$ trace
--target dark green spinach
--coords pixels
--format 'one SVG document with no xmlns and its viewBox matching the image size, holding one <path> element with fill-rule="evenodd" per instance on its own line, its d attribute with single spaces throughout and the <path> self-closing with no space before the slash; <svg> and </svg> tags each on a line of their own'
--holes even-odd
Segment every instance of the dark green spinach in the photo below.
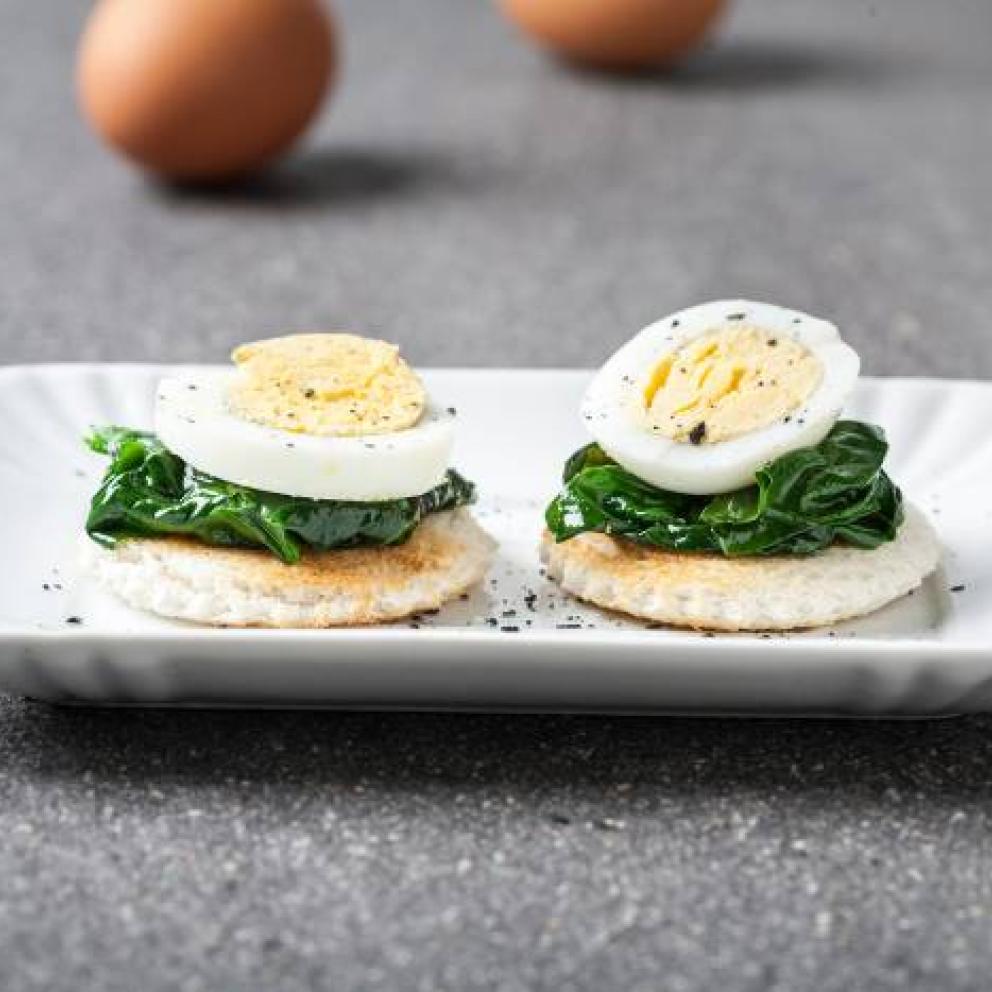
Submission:
<svg viewBox="0 0 992 992">
<path fill-rule="evenodd" d="M 820 444 L 788 453 L 757 471 L 755 485 L 719 496 L 694 496 L 665 491 L 644 482 L 618 465 L 595 443 L 577 451 L 566 463 L 563 489 L 546 510 L 546 525 L 558 543 L 589 530 L 621 537 L 643 545 L 678 551 L 709 551 L 729 556 L 809 554 L 839 541 L 869 550 L 894 538 L 903 518 L 901 493 L 881 467 L 888 448 L 881 428 L 855 421 L 838 421 Z"/>
<path fill-rule="evenodd" d="M 288 564 L 299 560 L 303 545 L 322 550 L 353 547 L 394 545 L 405 541 L 425 516 L 473 502 L 474 485 L 451 469 L 443 483 L 421 496 L 377 502 L 317 500 L 280 495 L 233 484 L 195 470 L 166 448 L 154 434 L 112 426 L 94 430 L 86 440 L 91 449 L 110 457 L 111 463 L 91 504 L 85 528 L 92 539 L 105 546 L 113 546 L 122 538 L 139 536 L 186 535 L 212 545 L 266 548 Z"/>
</svg>

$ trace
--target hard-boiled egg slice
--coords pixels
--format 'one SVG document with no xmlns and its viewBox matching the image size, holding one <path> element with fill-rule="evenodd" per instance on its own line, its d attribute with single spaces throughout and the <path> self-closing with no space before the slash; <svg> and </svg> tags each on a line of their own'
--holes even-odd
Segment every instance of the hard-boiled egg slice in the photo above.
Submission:
<svg viewBox="0 0 992 992">
<path fill-rule="evenodd" d="M 818 444 L 838 418 L 854 386 L 860 366 L 858 355 L 842 341 L 835 325 L 795 310 L 743 300 L 715 301 L 675 313 L 645 328 L 612 356 L 594 378 L 584 398 L 582 412 L 588 430 L 607 453 L 630 472 L 661 488 L 688 494 L 718 494 L 751 484 L 759 467 L 792 450 Z"/>
<path fill-rule="evenodd" d="M 248 420 L 289 431 L 325 436 L 362 436 L 395 432 L 417 424 L 427 404 L 426 389 L 394 344 L 344 332 L 295 334 L 242 344 L 231 355 L 238 371 L 227 394 L 230 410 Z"/>
<path fill-rule="evenodd" d="M 298 497 L 356 501 L 377 501 L 423 494 L 444 481 L 454 441 L 453 415 L 428 406 L 416 424 L 390 433 L 374 433 L 363 436 L 327 436 L 289 431 L 246 419 L 232 411 L 229 396 L 239 371 L 217 370 L 164 379 L 159 383 L 155 412 L 155 430 L 163 444 L 198 470 L 244 486 Z"/>
</svg>

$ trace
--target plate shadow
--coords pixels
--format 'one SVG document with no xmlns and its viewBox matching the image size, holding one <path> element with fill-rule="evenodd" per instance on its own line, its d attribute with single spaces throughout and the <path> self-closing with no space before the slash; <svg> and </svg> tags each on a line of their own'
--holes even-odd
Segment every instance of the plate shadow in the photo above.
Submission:
<svg viewBox="0 0 992 992">
<path fill-rule="evenodd" d="M 620 782 L 635 794 L 814 793 L 856 795 L 865 801 L 883 803 L 893 788 L 916 792 L 925 784 L 929 801 L 951 807 L 985 795 L 987 777 L 976 770 L 992 763 L 992 717 L 921 720 L 746 719 L 279 711 L 205 711 L 61 708 L 25 700 L 5 703 L 6 734 L 21 739 L 19 750 L 35 755 L 32 776 L 63 781 L 84 775 L 107 785 L 179 783 L 224 788 L 225 783 L 276 784 L 296 790 L 360 785 L 381 793 L 439 787 L 468 792 L 496 787 L 511 792 L 552 795 L 557 791 L 598 796 Z"/>
</svg>

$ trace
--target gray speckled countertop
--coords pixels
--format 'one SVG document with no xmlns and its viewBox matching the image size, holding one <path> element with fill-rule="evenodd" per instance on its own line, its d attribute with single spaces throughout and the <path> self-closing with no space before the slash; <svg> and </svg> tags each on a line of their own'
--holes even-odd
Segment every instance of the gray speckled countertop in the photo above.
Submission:
<svg viewBox="0 0 992 992">
<path fill-rule="evenodd" d="M 876 374 L 991 375 L 992 7 L 984 0 L 740 0 L 718 46 L 670 78 L 614 81 L 559 69 L 516 42 L 488 4 L 448 0 L 341 4 L 348 63 L 339 95 L 299 156 L 262 182 L 210 196 L 154 188 L 105 155 L 78 125 L 71 99 L 71 52 L 86 3 L 0 3 L 0 360 L 215 358 L 236 340 L 288 327 L 350 325 L 400 340 L 419 364 L 589 365 L 658 313 L 716 294 L 765 296 L 835 317 Z M 985 719 L 887 723 L 345 714 L 74 711 L 0 699 L 0 986 L 5 992 L 97 989 L 572 990 L 983 990 L 992 971 L 991 722 Z"/>
</svg>

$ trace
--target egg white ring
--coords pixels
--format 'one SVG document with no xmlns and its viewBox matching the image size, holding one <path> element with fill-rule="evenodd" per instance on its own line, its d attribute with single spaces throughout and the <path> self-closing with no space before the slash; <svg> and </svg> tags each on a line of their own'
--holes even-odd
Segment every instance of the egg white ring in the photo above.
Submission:
<svg viewBox="0 0 992 992">
<path fill-rule="evenodd" d="M 820 443 L 838 418 L 855 385 L 861 363 L 857 353 L 842 341 L 835 325 L 802 312 L 747 300 L 727 300 L 703 304 L 669 315 L 642 330 L 608 360 L 590 383 L 582 403 L 582 415 L 586 428 L 605 451 L 622 466 L 648 483 L 672 491 L 696 495 L 715 495 L 752 484 L 758 468 L 791 451 Z M 744 324 L 756 326 L 805 346 L 821 363 L 822 379 L 805 403 L 788 417 L 742 436 L 721 442 L 697 445 L 673 440 L 650 430 L 642 396 L 645 379 L 664 357 L 710 331 L 731 329 Z"/>
<path fill-rule="evenodd" d="M 454 442 L 453 415 L 429 406 L 416 426 L 392 433 L 350 437 L 327 437 L 289 432 L 245 420 L 232 413 L 226 401 L 227 389 L 236 371 L 216 370 L 160 380 L 155 405 L 155 430 L 162 443 L 194 468 L 227 481 L 268 492 L 315 499 L 358 501 L 378 501 L 424 494 L 444 481 Z"/>
</svg>

